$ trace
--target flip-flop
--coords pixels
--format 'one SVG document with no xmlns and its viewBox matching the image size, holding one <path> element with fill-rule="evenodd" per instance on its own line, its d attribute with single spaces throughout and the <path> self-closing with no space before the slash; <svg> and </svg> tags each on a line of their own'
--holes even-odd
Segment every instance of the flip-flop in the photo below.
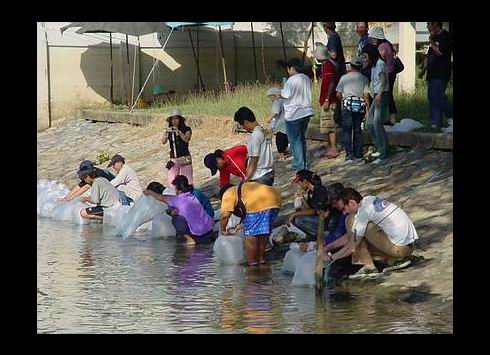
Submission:
<svg viewBox="0 0 490 355">
<path fill-rule="evenodd" d="M 257 266 L 260 264 L 257 262 L 252 263 L 248 264 L 248 266 Z"/>
</svg>

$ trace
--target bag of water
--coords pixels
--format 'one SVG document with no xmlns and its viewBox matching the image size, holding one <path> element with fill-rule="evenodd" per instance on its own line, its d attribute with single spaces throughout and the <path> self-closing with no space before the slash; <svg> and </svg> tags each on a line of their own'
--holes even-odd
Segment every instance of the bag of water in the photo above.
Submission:
<svg viewBox="0 0 490 355">
<path fill-rule="evenodd" d="M 289 251 L 286 253 L 281 270 L 282 273 L 289 274 L 293 275 L 295 273 L 296 267 L 300 261 L 301 257 L 303 256 L 304 252 L 300 250 L 298 243 L 292 243 L 291 242 Z"/>
<path fill-rule="evenodd" d="M 141 196 L 130 208 L 121 223 L 117 225 L 116 235 L 121 235 L 125 238 L 134 233 L 138 227 L 152 220 L 157 215 L 165 213 L 167 206 L 150 196 Z"/>
<path fill-rule="evenodd" d="M 214 253 L 220 263 L 225 264 L 240 264 L 244 259 L 245 254 L 243 241 L 244 235 L 243 229 L 239 229 L 234 235 L 229 235 L 223 236 L 220 232 L 213 246 Z M 232 215 L 229 220 L 227 225 L 227 229 L 235 227 L 240 221 L 240 219 L 234 215 Z"/>
<path fill-rule="evenodd" d="M 291 284 L 293 286 L 315 286 L 315 279 L 314 275 L 315 271 L 316 251 L 312 250 L 304 254 L 300 259 L 296 267 L 293 278 Z"/>
</svg>

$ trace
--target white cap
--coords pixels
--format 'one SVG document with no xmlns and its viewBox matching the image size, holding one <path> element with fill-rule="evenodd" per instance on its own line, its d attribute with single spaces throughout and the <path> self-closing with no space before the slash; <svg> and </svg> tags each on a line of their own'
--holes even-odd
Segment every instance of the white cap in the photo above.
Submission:
<svg viewBox="0 0 490 355">
<path fill-rule="evenodd" d="M 372 26 L 374 27 L 370 28 L 368 35 L 369 37 L 382 40 L 385 39 L 384 31 L 382 27 L 378 26 Z"/>
</svg>

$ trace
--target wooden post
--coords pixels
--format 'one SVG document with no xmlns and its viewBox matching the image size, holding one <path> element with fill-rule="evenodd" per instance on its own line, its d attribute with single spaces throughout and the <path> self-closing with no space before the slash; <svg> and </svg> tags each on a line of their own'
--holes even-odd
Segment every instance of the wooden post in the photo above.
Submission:
<svg viewBox="0 0 490 355">
<path fill-rule="evenodd" d="M 323 240 L 325 221 L 323 214 L 319 214 L 319 221 L 317 229 L 316 263 L 315 272 L 315 288 L 318 295 L 323 289 L 323 271 L 324 263 L 323 258 L 324 242 Z"/>
<path fill-rule="evenodd" d="M 229 84 L 227 79 L 226 66 L 224 53 L 222 35 L 221 26 L 218 26 L 219 30 L 219 38 L 221 53 L 222 59 L 222 63 L 224 78 L 224 82 L 225 92 L 228 93 L 229 91 Z"/>
<path fill-rule="evenodd" d="M 253 22 L 251 22 L 251 34 L 252 38 L 253 54 L 254 64 L 255 80 L 258 81 L 257 60 L 256 62 L 256 50 L 254 36 Z"/>
<path fill-rule="evenodd" d="M 302 60 L 303 62 L 305 61 L 306 53 L 307 52 L 309 39 L 312 34 L 313 30 L 313 21 L 311 27 L 311 28 L 308 32 L 308 34 L 304 42 L 303 52 L 302 56 Z"/>
<path fill-rule="evenodd" d="M 314 83 L 317 83 L 316 68 L 316 61 L 317 60 L 313 59 L 313 69 Z M 312 22 L 312 47 L 314 50 L 315 46 L 314 33 L 315 22 Z"/>
<path fill-rule="evenodd" d="M 113 68 L 113 57 L 112 38 L 112 33 L 109 33 L 110 45 L 110 70 L 111 74 L 110 79 L 110 101 L 111 107 L 112 107 L 114 103 L 113 88 L 114 75 Z"/>
<path fill-rule="evenodd" d="M 126 51 L 128 70 L 128 83 L 126 92 L 127 94 L 127 99 L 126 101 L 129 106 L 130 104 L 131 106 L 132 102 L 129 102 L 129 94 L 130 90 L 129 88 L 131 84 L 131 70 L 129 54 L 129 41 L 127 33 L 126 36 Z"/>
<path fill-rule="evenodd" d="M 196 63 L 198 79 L 197 85 L 198 83 L 198 89 L 200 84 L 204 90 L 204 86 L 202 78 L 200 74 L 199 67 L 199 62 L 197 58 L 195 49 L 192 37 L 190 30 L 190 28 L 188 28 L 188 32 L 192 48 L 193 54 Z M 199 81 L 200 79 L 200 83 L 199 85 Z"/>
<path fill-rule="evenodd" d="M 282 42 L 283 52 L 284 57 L 284 61 L 288 61 L 285 47 L 284 36 L 283 31 L 282 22 L 279 22 L 280 29 Z"/>
</svg>

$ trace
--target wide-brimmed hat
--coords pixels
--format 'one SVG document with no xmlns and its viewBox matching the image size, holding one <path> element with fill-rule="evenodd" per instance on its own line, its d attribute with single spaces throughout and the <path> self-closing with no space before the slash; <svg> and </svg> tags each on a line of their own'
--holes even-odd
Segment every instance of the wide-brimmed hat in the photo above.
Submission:
<svg viewBox="0 0 490 355">
<path fill-rule="evenodd" d="M 318 42 L 316 43 L 315 44 L 315 48 L 312 53 L 313 55 L 318 61 L 327 60 L 330 58 L 327 48 L 323 43 L 319 42 Z"/>
<path fill-rule="evenodd" d="M 184 118 L 180 110 L 176 109 L 174 109 L 170 111 L 166 120 L 167 120 L 169 123 L 171 118 L 176 116 L 180 117 L 184 122 L 185 120 L 185 116 Z"/>
<path fill-rule="evenodd" d="M 383 28 L 379 26 L 374 26 L 369 30 L 368 35 L 369 37 L 382 40 L 386 39 L 385 36 Z"/>
</svg>

